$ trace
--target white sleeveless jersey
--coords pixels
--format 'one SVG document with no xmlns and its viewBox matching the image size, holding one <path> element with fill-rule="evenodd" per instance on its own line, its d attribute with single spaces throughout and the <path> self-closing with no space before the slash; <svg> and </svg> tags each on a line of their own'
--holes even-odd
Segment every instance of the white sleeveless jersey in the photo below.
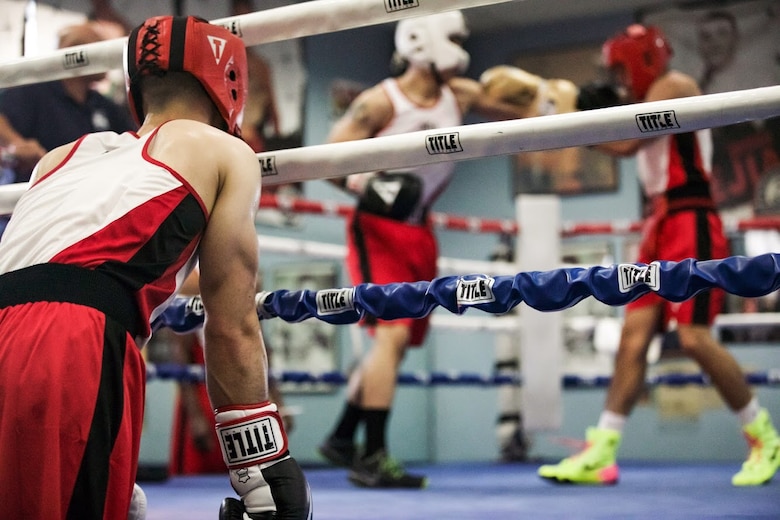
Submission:
<svg viewBox="0 0 780 520">
<path fill-rule="evenodd" d="M 207 221 L 207 211 L 198 195 L 178 173 L 151 158 L 147 152 L 148 143 L 156 134 L 156 130 L 143 137 L 130 133 L 118 134 L 111 132 L 89 134 L 81 138 L 64 161 L 39 180 L 20 198 L 0 243 L 0 274 L 41 263 L 62 263 L 97 270 L 118 280 L 134 294 L 142 317 L 151 322 L 165 307 L 196 263 L 195 253 Z"/>
<path fill-rule="evenodd" d="M 401 91 L 396 80 L 389 77 L 380 84 L 393 104 L 394 116 L 390 122 L 376 136 L 394 135 L 411 132 L 462 125 L 463 117 L 456 98 L 449 86 L 442 86 L 440 98 L 436 104 L 430 107 L 422 107 L 409 100 Z M 455 162 L 444 162 L 397 171 L 417 173 L 423 184 L 423 192 L 416 213 L 423 208 L 430 207 L 436 199 L 443 191 L 451 180 L 455 166 Z"/>
</svg>

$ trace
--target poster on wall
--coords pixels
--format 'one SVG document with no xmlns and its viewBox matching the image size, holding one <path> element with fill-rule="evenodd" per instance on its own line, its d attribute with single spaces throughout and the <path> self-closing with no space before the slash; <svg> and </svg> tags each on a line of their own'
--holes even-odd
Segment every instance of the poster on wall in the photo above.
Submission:
<svg viewBox="0 0 780 520">
<path fill-rule="evenodd" d="M 296 323 L 289 323 L 278 319 L 263 321 L 264 336 L 271 354 L 270 365 L 274 371 L 293 371 L 320 374 L 337 370 L 337 326 L 315 319 L 311 319 Z M 274 268 L 271 279 L 273 290 L 293 290 L 302 289 L 317 290 L 337 287 L 338 265 L 331 262 L 306 262 L 304 263 L 287 263 Z M 334 390 L 332 385 L 314 385 L 309 387 L 295 384 L 288 387 L 283 384 L 283 390 L 324 392 Z"/>
<path fill-rule="evenodd" d="M 573 147 L 563 149 L 528 152 L 514 155 L 514 194 L 555 194 L 567 196 L 598 192 L 617 191 L 619 179 L 617 161 L 608 156 L 585 147 Z M 536 53 L 523 53 L 511 61 L 513 65 L 546 79 L 564 78 L 579 86 L 598 79 L 600 67 L 600 45 L 594 45 Z M 568 111 L 573 111 L 575 107 L 570 107 Z"/>
<path fill-rule="evenodd" d="M 644 23 L 657 25 L 665 32 L 673 49 L 672 67 L 687 73 L 697 80 L 705 94 L 720 93 L 776 85 L 780 84 L 780 4 L 774 0 L 753 0 L 739 2 L 711 4 L 714 7 L 670 8 L 649 12 L 643 18 Z M 713 195 L 716 203 L 726 216 L 732 214 L 740 218 L 749 217 L 764 194 L 760 193 L 763 176 L 780 174 L 780 117 L 768 120 L 742 123 L 713 129 L 714 154 L 713 159 Z M 777 206 L 762 204 L 760 211 L 777 211 Z"/>
<path fill-rule="evenodd" d="M 704 94 L 728 92 L 780 84 L 780 4 L 774 0 L 751 0 L 713 4 L 708 7 L 700 4 L 695 8 L 670 8 L 647 12 L 642 22 L 659 26 L 666 34 L 673 49 L 672 67 L 689 74 L 698 81 Z M 727 223 L 762 215 L 780 215 L 780 117 L 766 120 L 746 122 L 712 129 L 713 147 L 712 191 L 714 200 Z M 733 254 L 756 255 L 777 250 L 780 234 L 774 230 L 750 230 L 741 234 L 741 241 L 734 241 Z M 776 291 L 763 297 L 746 299 L 728 295 L 726 312 L 779 312 L 780 300 Z M 721 339 L 731 341 L 777 341 L 780 337 L 780 325 L 767 325 L 721 330 Z"/>
</svg>

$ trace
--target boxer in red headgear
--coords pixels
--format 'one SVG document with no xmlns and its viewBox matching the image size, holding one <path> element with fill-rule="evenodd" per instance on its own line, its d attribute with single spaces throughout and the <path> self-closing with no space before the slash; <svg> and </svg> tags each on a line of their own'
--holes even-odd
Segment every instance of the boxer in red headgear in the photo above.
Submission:
<svg viewBox="0 0 780 520">
<path fill-rule="evenodd" d="M 126 81 L 130 111 L 139 125 L 143 123 L 145 115 L 140 86 L 141 78 L 148 75 L 162 76 L 167 72 L 186 72 L 191 74 L 199 81 L 217 108 L 224 122 L 225 130 L 234 135 L 240 137 L 248 80 L 246 50 L 242 41 L 224 28 L 194 17 L 180 17 L 163 16 L 150 19 L 132 31 L 129 36 L 126 56 Z"/>
<path fill-rule="evenodd" d="M 616 484 L 619 478 L 617 455 L 625 424 L 644 387 L 649 345 L 656 334 L 667 333 L 678 349 L 696 362 L 740 422 L 751 452 L 740 471 L 733 476 L 732 483 L 737 486 L 759 485 L 768 482 L 780 466 L 780 439 L 767 410 L 759 406 L 737 361 L 711 334 L 711 323 L 724 306 L 724 292 L 711 289 L 683 302 L 668 302 L 652 292 L 627 305 L 613 372 L 604 407 L 597 425 L 587 430 L 587 449 L 557 464 L 540 466 L 539 475 L 554 482 L 594 484 Z M 709 130 L 653 136 L 653 127 L 647 127 L 647 138 L 604 143 L 594 148 L 614 156 L 636 156 L 637 174 L 652 211 L 645 222 L 637 262 L 647 264 L 657 260 L 679 261 L 689 258 L 705 260 L 729 256 L 728 242 L 710 193 L 712 142 Z M 700 95 L 700 89 L 693 77 L 668 67 L 672 51 L 660 29 L 634 24 L 603 44 L 603 63 L 630 102 L 650 102 Z M 580 109 L 601 107 L 598 92 L 593 92 L 588 105 L 579 101 Z"/>
<path fill-rule="evenodd" d="M 668 70 L 672 49 L 664 35 L 657 27 L 635 24 L 628 27 L 624 32 L 605 42 L 602 48 L 602 56 L 604 65 L 619 75 L 618 79 L 619 83 L 629 88 L 629 95 L 631 100 L 636 101 L 644 100 L 651 85 Z"/>
<path fill-rule="evenodd" d="M 254 215 L 259 202 L 261 174 L 255 153 L 238 137 L 246 90 L 246 56 L 242 41 L 225 29 L 196 18 L 164 16 L 149 19 L 131 33 L 126 51 L 127 82 L 131 108 L 141 125 L 137 133 L 95 132 L 45 154 L 34 170 L 30 189 L 20 198 L 0 246 L 0 503 L 6 518 L 65 518 L 119 520 L 144 514 L 134 491 L 144 407 L 145 371 L 141 351 L 151 332 L 150 323 L 163 311 L 198 262 L 200 271 L 200 291 L 207 318 L 204 328 L 207 383 L 225 461 L 239 499 L 227 498 L 219 517 L 308 519 L 312 515 L 308 486 L 302 471 L 290 454 L 282 420 L 269 398 L 266 354 L 255 309 L 258 257 Z"/>
</svg>

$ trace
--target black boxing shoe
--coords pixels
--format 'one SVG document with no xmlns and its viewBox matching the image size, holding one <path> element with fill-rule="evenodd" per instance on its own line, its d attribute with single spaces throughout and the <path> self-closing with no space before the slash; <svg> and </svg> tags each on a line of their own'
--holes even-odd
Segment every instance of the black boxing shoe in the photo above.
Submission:
<svg viewBox="0 0 780 520">
<path fill-rule="evenodd" d="M 330 436 L 318 447 L 318 451 L 327 461 L 336 466 L 347 468 L 352 468 L 355 462 L 356 449 L 354 443 L 350 440 L 345 440 Z"/>
<path fill-rule="evenodd" d="M 391 458 L 384 450 L 380 450 L 371 456 L 359 459 L 349 474 L 349 480 L 358 487 L 373 488 L 401 488 L 422 489 L 427 487 L 428 481 L 427 477 L 407 473 L 398 461 Z"/>
</svg>

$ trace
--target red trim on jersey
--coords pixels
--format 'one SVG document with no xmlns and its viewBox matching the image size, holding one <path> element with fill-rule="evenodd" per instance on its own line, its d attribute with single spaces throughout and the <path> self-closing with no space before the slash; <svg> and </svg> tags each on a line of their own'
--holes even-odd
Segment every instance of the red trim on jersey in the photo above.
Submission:
<svg viewBox="0 0 780 520">
<path fill-rule="evenodd" d="M 181 186 L 134 208 L 126 214 L 102 228 L 92 235 L 74 244 L 53 257 L 50 262 L 77 265 L 88 268 L 95 268 L 107 261 L 130 263 L 133 256 L 154 236 L 161 224 L 189 193 L 186 187 Z M 192 256 L 200 240 L 195 239 L 190 242 L 176 261 L 169 265 L 162 276 L 146 284 L 136 292 L 141 316 L 149 316 L 154 309 L 165 302 L 176 289 L 175 273 L 179 271 Z M 141 241 L 130 241 L 134 237 L 143 237 Z"/>
<path fill-rule="evenodd" d="M 48 172 L 42 176 L 37 179 L 32 185 L 36 185 L 43 180 L 47 178 L 60 169 L 68 162 L 75 153 L 81 144 L 84 140 L 89 134 L 85 134 L 85 135 L 76 140 L 74 144 L 69 152 L 63 160 L 55 166 Z"/>
<path fill-rule="evenodd" d="M 144 286 L 139 292 L 144 294 L 139 299 L 142 304 L 140 309 L 144 316 L 151 316 L 153 311 L 169 299 L 176 290 L 176 273 L 181 270 L 185 263 L 193 256 L 194 252 L 200 241 L 194 239 L 183 251 L 178 261 L 170 265 L 163 274 L 152 283 Z M 145 309 L 143 304 L 148 304 Z"/>
<path fill-rule="evenodd" d="M 148 151 L 150 144 L 160 129 L 165 123 L 163 123 L 153 130 L 152 134 L 146 142 L 142 150 L 142 155 L 143 159 L 150 163 L 162 168 L 166 170 L 181 182 L 197 200 L 208 222 L 210 214 L 200 195 L 184 177 L 168 165 L 152 157 Z"/>
<path fill-rule="evenodd" d="M 184 187 L 179 187 L 151 199 L 136 207 L 114 221 L 107 223 L 94 234 L 61 251 L 49 261 L 56 263 L 64 263 L 93 268 L 107 261 L 128 262 L 145 243 L 130 242 L 143 237 L 144 242 L 154 235 L 161 224 L 189 193 Z"/>
</svg>

